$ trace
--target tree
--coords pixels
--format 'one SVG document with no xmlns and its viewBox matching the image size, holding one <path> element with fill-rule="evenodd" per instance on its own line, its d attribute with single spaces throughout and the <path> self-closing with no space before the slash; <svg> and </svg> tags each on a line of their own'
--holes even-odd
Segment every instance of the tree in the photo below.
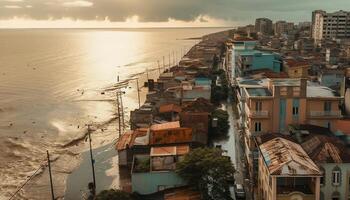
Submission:
<svg viewBox="0 0 350 200">
<path fill-rule="evenodd" d="M 226 110 L 218 109 L 212 113 L 212 118 L 216 118 L 218 119 L 216 127 L 211 127 L 210 132 L 212 136 L 224 136 L 226 135 L 228 131 L 230 126 L 229 123 L 229 115 L 227 111 Z"/>
<path fill-rule="evenodd" d="M 133 196 L 130 194 L 121 190 L 109 189 L 111 190 L 104 190 L 101 192 L 96 196 L 96 200 L 134 200 Z"/>
<path fill-rule="evenodd" d="M 184 179 L 189 183 L 196 187 L 201 193 L 203 200 L 222 200 L 231 199 L 230 194 L 229 187 L 232 182 L 234 182 L 234 176 L 235 170 L 233 165 L 228 157 L 222 155 L 222 150 L 214 148 L 197 148 L 192 151 L 184 157 L 182 161 L 178 162 L 176 172 Z"/>
</svg>

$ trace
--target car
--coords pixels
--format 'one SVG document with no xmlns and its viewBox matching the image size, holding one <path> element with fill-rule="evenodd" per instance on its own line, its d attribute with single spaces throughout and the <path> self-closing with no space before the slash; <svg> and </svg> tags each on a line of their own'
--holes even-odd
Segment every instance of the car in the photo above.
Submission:
<svg viewBox="0 0 350 200">
<path fill-rule="evenodd" d="M 245 191 L 243 185 L 241 184 L 236 184 L 235 189 L 236 200 L 237 199 L 245 199 L 246 197 Z"/>
</svg>

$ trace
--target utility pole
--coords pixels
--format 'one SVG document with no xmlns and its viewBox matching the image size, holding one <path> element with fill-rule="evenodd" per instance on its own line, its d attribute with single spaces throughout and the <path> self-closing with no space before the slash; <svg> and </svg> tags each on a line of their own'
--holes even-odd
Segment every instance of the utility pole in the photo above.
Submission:
<svg viewBox="0 0 350 200">
<path fill-rule="evenodd" d="M 93 158 L 92 150 L 91 141 L 91 133 L 90 133 L 91 131 L 90 126 L 91 126 L 89 123 L 88 128 L 89 143 L 90 153 L 91 165 L 92 169 L 93 183 L 93 185 L 92 192 L 95 197 L 96 193 L 96 183 L 95 174 L 95 170 L 94 166 L 95 162 Z"/>
<path fill-rule="evenodd" d="M 122 122 L 122 126 L 124 132 L 125 126 L 124 117 L 124 113 L 123 102 L 122 98 L 123 92 L 121 92 L 120 95 L 120 109 L 122 120 L 121 119 Z"/>
<path fill-rule="evenodd" d="M 169 66 L 168 66 L 170 70 L 171 63 L 170 59 L 171 60 L 170 56 L 171 58 L 170 54 L 170 52 L 168 56 L 169 56 Z"/>
<path fill-rule="evenodd" d="M 173 65 L 175 65 L 176 59 L 174 52 L 175 51 L 172 52 L 173 56 Z"/>
<path fill-rule="evenodd" d="M 163 56 L 163 72 L 165 68 L 165 56 Z"/>
<path fill-rule="evenodd" d="M 136 80 L 137 84 L 137 89 L 138 99 L 139 109 L 140 107 L 140 95 L 139 84 L 138 77 Z"/>
<path fill-rule="evenodd" d="M 178 59 L 177 54 L 177 50 L 175 53 L 176 58 L 176 62 L 175 65 L 177 65 Z"/>
<path fill-rule="evenodd" d="M 51 192 L 52 200 L 55 200 L 54 194 L 53 183 L 52 178 L 51 165 L 49 152 L 47 149 L 47 158 L 48 162 L 49 174 L 50 182 Z"/>
<path fill-rule="evenodd" d="M 159 76 L 161 72 L 160 69 L 160 64 L 159 60 L 157 60 L 158 66 Z"/>
<path fill-rule="evenodd" d="M 148 68 L 146 68 L 146 76 L 148 82 L 149 79 Z"/>
<path fill-rule="evenodd" d="M 117 95 L 116 97 L 117 103 L 118 119 L 118 125 L 119 139 L 121 136 L 121 121 L 120 106 L 119 97 L 120 93 L 119 90 L 117 90 L 116 95 Z"/>
</svg>

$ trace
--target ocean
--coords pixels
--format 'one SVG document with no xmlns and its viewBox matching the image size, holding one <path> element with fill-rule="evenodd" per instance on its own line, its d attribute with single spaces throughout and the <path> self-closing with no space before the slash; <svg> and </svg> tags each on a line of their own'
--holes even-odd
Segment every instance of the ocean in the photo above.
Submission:
<svg viewBox="0 0 350 200">
<path fill-rule="evenodd" d="M 95 130 L 93 146 L 97 148 L 112 143 L 118 137 L 115 117 L 116 109 L 115 94 L 107 89 L 118 82 L 139 76 L 140 86 L 147 79 L 144 72 L 148 70 L 148 77 L 158 77 L 158 60 L 160 66 L 174 63 L 199 40 L 192 39 L 207 34 L 224 30 L 226 28 L 181 28 L 159 29 L 154 29 L 18 29 L 0 30 L 0 161 L 0 199 L 8 199 L 27 180 L 38 170 L 36 174 L 19 192 L 14 199 L 47 199 L 50 194 L 47 171 L 39 166 L 46 166 L 46 150 L 51 153 L 57 195 L 63 196 L 66 186 L 66 178 L 81 161 L 81 153 L 87 150 L 84 139 L 88 123 L 92 124 Z M 135 81 L 131 81 L 125 89 L 124 105 L 126 114 L 138 106 Z M 145 98 L 145 89 L 143 89 L 141 101 Z"/>
</svg>

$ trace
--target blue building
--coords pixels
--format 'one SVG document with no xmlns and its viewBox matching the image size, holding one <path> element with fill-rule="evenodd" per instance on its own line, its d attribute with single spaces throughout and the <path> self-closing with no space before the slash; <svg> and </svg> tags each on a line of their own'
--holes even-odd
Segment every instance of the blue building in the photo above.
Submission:
<svg viewBox="0 0 350 200">
<path fill-rule="evenodd" d="M 237 41 L 233 42 L 232 61 L 233 68 L 232 73 L 235 78 L 246 75 L 250 71 L 266 69 L 270 70 L 274 72 L 281 72 L 282 63 L 278 54 L 271 53 L 255 50 L 256 45 L 256 41 L 249 40 L 243 41 Z"/>
<path fill-rule="evenodd" d="M 136 192 L 142 195 L 146 195 L 155 193 L 169 188 L 173 188 L 182 186 L 187 185 L 186 181 L 183 179 L 175 172 L 176 168 L 176 163 L 180 160 L 188 153 L 190 149 L 188 145 L 177 145 L 179 146 L 174 146 L 152 147 L 150 154 L 142 155 L 135 155 L 133 163 L 131 176 L 132 188 L 132 192 Z"/>
<path fill-rule="evenodd" d="M 252 71 L 265 69 L 270 70 L 274 72 L 281 72 L 281 61 L 279 60 L 279 56 L 276 54 L 264 52 L 263 51 L 247 49 L 248 50 L 238 50 L 236 53 L 236 62 L 235 73 L 239 76 L 243 76 Z"/>
</svg>

